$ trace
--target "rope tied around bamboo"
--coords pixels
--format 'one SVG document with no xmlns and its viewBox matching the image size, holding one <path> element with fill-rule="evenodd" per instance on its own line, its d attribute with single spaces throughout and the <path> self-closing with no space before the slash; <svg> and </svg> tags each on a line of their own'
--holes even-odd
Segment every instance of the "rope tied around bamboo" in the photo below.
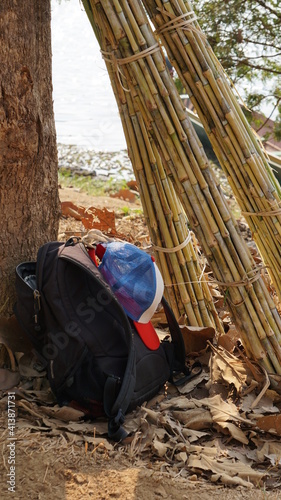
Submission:
<svg viewBox="0 0 281 500">
<path fill-rule="evenodd" d="M 174 253 L 184 248 L 185 247 L 191 242 L 192 238 L 191 232 L 190 231 L 187 237 L 183 242 L 178 245 L 174 247 L 168 248 L 158 246 L 152 243 L 153 249 L 159 252 L 168 253 Z"/>
<path fill-rule="evenodd" d="M 192 281 L 179 283 L 175 283 L 168 285 L 165 286 L 169 287 L 190 283 L 201 283 L 205 282 L 206 283 L 215 284 L 224 289 L 226 288 L 243 286 L 247 288 L 259 279 L 261 278 L 261 273 L 262 269 L 264 269 L 268 266 L 259 266 L 257 267 L 252 269 L 243 276 L 241 280 L 237 281 L 225 282 L 217 280 L 213 278 L 206 280 L 199 279 L 198 281 Z M 249 277 L 252 273 L 256 273 L 253 277 Z"/>
<path fill-rule="evenodd" d="M 272 210 L 271 207 L 269 210 L 259 211 L 253 212 L 241 211 L 241 215 L 246 216 L 252 216 L 271 217 L 281 215 L 281 207 Z M 278 204 L 276 205 L 281 205 L 281 201 L 276 203 Z"/>
<path fill-rule="evenodd" d="M 158 7 L 157 10 L 168 17 L 173 18 L 162 26 L 161 28 L 157 28 L 154 33 L 158 35 L 162 34 L 166 32 L 181 29 L 188 29 L 193 30 L 199 32 L 199 30 L 191 24 L 197 20 L 197 17 L 194 12 L 187 12 L 179 16 L 175 16 L 162 7 L 162 9 Z M 183 19 L 187 17 L 190 19 Z M 206 38 L 204 34 L 201 35 Z"/>
<path fill-rule="evenodd" d="M 130 89 L 125 88 L 122 83 L 120 75 L 126 79 L 126 76 L 121 72 L 120 66 L 135 62 L 141 59 L 149 56 L 153 54 L 158 51 L 162 51 L 158 43 L 154 45 L 129 57 L 121 58 L 116 57 L 113 51 L 111 52 L 100 50 L 101 54 L 104 60 L 112 64 L 116 73 L 119 82 L 122 88 L 126 92 L 130 92 Z"/>
<path fill-rule="evenodd" d="M 199 29 L 195 27 L 192 23 L 196 22 L 198 18 L 193 11 L 189 11 L 179 16 L 176 16 L 164 8 L 157 7 L 157 10 L 162 14 L 172 19 L 154 31 L 154 35 L 161 35 L 164 33 L 175 31 L 179 33 L 180 30 L 184 31 L 188 30 L 195 33 L 200 37 L 206 42 L 208 37 Z M 226 75 L 229 81 L 230 86 L 234 89 L 241 103 L 246 110 L 250 111 L 239 92 L 237 88 L 233 82 L 228 75 Z M 219 61 L 217 61 L 217 66 L 223 74 L 224 73 L 224 69 Z M 260 142 L 263 149 L 266 154 L 266 151 L 263 146 L 261 140 Z M 182 21 L 185 17 L 189 17 L 189 19 Z M 260 140 L 258 135 L 256 140 Z"/>
</svg>

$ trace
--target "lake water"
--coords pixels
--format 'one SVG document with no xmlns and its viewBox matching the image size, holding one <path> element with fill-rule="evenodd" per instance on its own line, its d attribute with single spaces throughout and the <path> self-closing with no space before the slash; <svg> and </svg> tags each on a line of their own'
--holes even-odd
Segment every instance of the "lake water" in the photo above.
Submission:
<svg viewBox="0 0 281 500">
<path fill-rule="evenodd" d="M 52 0 L 52 39 L 53 61 L 53 91 L 55 118 L 58 142 L 65 144 L 73 144 L 97 151 L 108 151 L 112 152 L 126 149 L 126 143 L 117 106 L 105 65 L 100 53 L 100 49 L 86 14 L 79 0 Z M 243 89 L 239 88 L 239 92 L 243 97 Z M 264 112 L 267 116 L 268 110 L 265 106 Z"/>
<path fill-rule="evenodd" d="M 97 151 L 119 151 L 126 148 L 126 144 L 116 102 L 104 62 L 101 56 L 99 46 L 85 12 L 79 0 L 64 0 L 60 3 L 56 0 L 52 0 L 52 41 L 53 63 L 53 94 L 55 118 L 58 143 L 73 144 Z"/>
</svg>

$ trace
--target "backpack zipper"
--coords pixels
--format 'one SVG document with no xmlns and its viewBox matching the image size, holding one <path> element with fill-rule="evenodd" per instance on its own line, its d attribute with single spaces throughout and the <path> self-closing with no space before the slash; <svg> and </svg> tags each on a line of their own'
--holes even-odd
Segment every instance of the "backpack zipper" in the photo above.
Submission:
<svg viewBox="0 0 281 500">
<path fill-rule="evenodd" d="M 34 302 L 34 312 L 35 312 L 34 316 L 35 326 L 35 330 L 40 330 L 41 328 L 38 322 L 38 315 L 41 309 L 40 294 L 40 293 L 36 288 L 33 292 Z"/>
</svg>

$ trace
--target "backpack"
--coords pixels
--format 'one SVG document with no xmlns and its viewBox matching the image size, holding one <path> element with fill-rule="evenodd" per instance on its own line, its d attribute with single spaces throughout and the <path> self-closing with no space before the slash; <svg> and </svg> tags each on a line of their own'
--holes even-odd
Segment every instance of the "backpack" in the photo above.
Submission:
<svg viewBox="0 0 281 500">
<path fill-rule="evenodd" d="M 39 248 L 36 262 L 27 262 L 19 264 L 16 269 L 16 283 L 17 301 L 15 305 L 15 314 L 20 324 L 28 335 L 39 359 L 47 371 L 48 380 L 59 405 L 70 405 L 84 410 L 89 417 L 98 417 L 104 415 L 108 417 L 108 437 L 119 442 L 128 435 L 122 426 L 125 414 L 155 396 L 167 381 L 182 383 L 189 379 L 192 375 L 185 364 L 185 349 L 180 329 L 174 315 L 163 296 L 162 301 L 172 339 L 162 341 L 157 349 L 149 349 L 142 340 L 98 268 L 90 257 L 83 243 L 71 239 L 67 242 L 49 242 Z M 180 374 L 180 382 L 174 378 Z"/>
</svg>

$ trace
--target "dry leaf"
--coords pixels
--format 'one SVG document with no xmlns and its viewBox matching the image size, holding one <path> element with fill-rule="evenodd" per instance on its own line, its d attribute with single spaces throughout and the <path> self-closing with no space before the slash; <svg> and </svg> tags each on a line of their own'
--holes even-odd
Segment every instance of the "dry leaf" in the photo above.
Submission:
<svg viewBox="0 0 281 500">
<path fill-rule="evenodd" d="M 161 413 L 155 411 L 150 409 L 143 406 L 141 407 L 146 415 L 146 419 L 148 417 L 152 422 L 153 423 L 157 424 L 161 415 Z"/>
<path fill-rule="evenodd" d="M 20 375 L 18 371 L 12 371 L 8 369 L 0 368 L 0 390 L 4 391 L 12 388 L 16 386 L 20 381 Z"/>
<path fill-rule="evenodd" d="M 275 413 L 279 412 L 279 409 L 275 406 L 273 406 L 273 400 L 267 396 L 263 396 L 258 403 L 259 404 L 255 406 L 254 411 L 255 414 L 268 413 Z M 243 396 L 241 407 L 242 411 L 249 412 L 253 411 L 252 406 L 253 403 L 256 399 L 256 395 L 252 393 Z"/>
<path fill-rule="evenodd" d="M 186 355 L 204 350 L 207 346 L 207 341 L 211 341 L 215 335 L 215 329 L 211 327 L 202 327 L 184 326 L 180 326 L 180 327 L 184 342 Z"/>
<path fill-rule="evenodd" d="M 152 444 L 153 451 L 156 452 L 157 456 L 162 457 L 165 455 L 169 446 L 169 445 L 160 441 L 156 439 L 153 439 Z"/>
<path fill-rule="evenodd" d="M 175 453 L 175 458 L 177 461 L 186 463 L 188 456 L 187 458 L 187 453 L 185 452 L 181 452 L 176 454 Z"/>
<path fill-rule="evenodd" d="M 221 422 L 231 420 L 240 419 L 239 411 L 234 403 L 230 402 L 223 401 L 220 395 L 216 395 L 209 398 L 200 399 L 200 403 L 209 407 L 213 418 L 217 422 Z"/>
<path fill-rule="evenodd" d="M 115 216 L 114 212 L 107 209 L 106 208 L 102 209 L 95 207 L 84 208 L 84 207 L 75 205 L 75 204 L 69 201 L 65 201 L 61 203 L 62 215 L 74 217 L 76 220 L 80 220 L 83 224 L 86 229 L 90 229 L 94 228 L 111 235 L 117 235 L 115 224 Z"/>
<path fill-rule="evenodd" d="M 227 485 L 232 485 L 241 486 L 249 488 L 253 488 L 253 484 L 248 481 L 244 480 L 241 478 L 236 476 L 232 477 L 224 473 L 222 474 L 215 474 L 211 476 L 211 481 L 213 482 L 217 482 L 219 481 Z"/>
<path fill-rule="evenodd" d="M 235 462 L 226 458 L 221 457 L 218 459 L 214 459 L 202 453 L 200 456 L 190 455 L 188 461 L 188 466 L 193 469 L 197 469 L 208 470 L 215 474 L 219 476 L 226 475 L 233 478 L 238 477 L 246 481 L 248 480 L 255 484 L 259 484 L 264 477 L 265 476 L 264 472 L 260 472 L 256 471 L 249 466 L 243 463 Z"/>
<path fill-rule="evenodd" d="M 189 442 L 191 443 L 200 439 L 203 437 L 208 436 L 208 434 L 207 432 L 203 432 L 185 427 L 182 431 L 183 436 L 188 439 Z"/>
<path fill-rule="evenodd" d="M 163 410 L 167 410 L 172 408 L 175 409 L 185 409 L 183 410 L 192 409 L 198 407 L 198 401 L 197 401 L 193 399 L 188 399 L 183 396 L 179 396 L 181 397 L 174 397 L 168 401 L 164 401 L 160 403 L 160 409 Z M 201 406 L 200 403 L 199 401 L 199 406 Z"/>
<path fill-rule="evenodd" d="M 236 388 L 238 392 L 241 392 L 243 387 L 246 385 L 248 379 L 252 379 L 252 375 L 245 362 L 224 349 L 221 348 L 215 349 L 212 346 L 213 353 L 210 362 L 210 380 L 209 385 L 216 383 L 223 383 L 227 385 L 233 384 Z"/>
<path fill-rule="evenodd" d="M 110 197 L 113 198 L 119 198 L 126 201 L 133 202 L 135 201 L 136 197 L 135 193 L 134 193 L 129 189 L 120 189 L 119 191 L 113 194 L 110 194 Z"/>
<path fill-rule="evenodd" d="M 35 367 L 39 367 L 37 357 L 36 359 L 33 353 L 28 353 L 21 355 L 18 361 L 18 362 L 20 374 L 22 377 L 28 377 L 26 378 L 33 377 L 45 377 L 46 375 L 46 371 L 44 370 L 38 371 Z"/>
<path fill-rule="evenodd" d="M 202 408 L 197 408 L 197 409 L 185 411 L 173 411 L 172 413 L 173 417 L 183 424 L 186 427 L 190 429 L 198 430 L 210 428 L 213 422 L 213 420 L 210 411 Z"/>
<path fill-rule="evenodd" d="M 243 444 L 248 444 L 249 442 L 248 438 L 246 436 L 242 430 L 231 422 L 220 422 L 216 424 L 222 429 L 227 429 L 228 433 L 235 439 Z"/>
<path fill-rule="evenodd" d="M 261 450 L 257 450 L 257 459 L 261 462 L 263 462 L 265 458 L 268 458 L 273 466 L 281 465 L 281 443 L 279 442 L 273 441 L 269 441 L 265 442 Z"/>
<path fill-rule="evenodd" d="M 45 419 L 45 422 L 50 422 L 55 428 L 75 433 L 80 433 L 84 435 L 84 433 L 89 433 L 92 435 L 107 435 L 108 431 L 108 425 L 106 421 L 96 421 L 91 423 L 85 422 L 74 422 L 64 423 L 57 419 Z"/>
<path fill-rule="evenodd" d="M 82 411 L 76 409 L 68 406 L 66 406 L 60 407 L 57 406 L 53 407 L 41 407 L 41 410 L 49 416 L 52 417 L 59 419 L 66 422 L 74 421 L 78 421 L 82 419 L 85 415 Z"/>
<path fill-rule="evenodd" d="M 209 373 L 203 370 L 199 375 L 185 384 L 177 387 L 178 391 L 182 394 L 187 394 L 193 391 L 199 384 L 205 380 L 208 381 L 209 379 Z"/>
<path fill-rule="evenodd" d="M 223 429 L 227 429 L 230 435 L 235 439 L 244 444 L 248 444 L 248 439 L 242 430 L 234 424 L 229 422 L 230 420 L 238 421 L 242 420 L 245 422 L 249 422 L 245 419 L 242 419 L 236 406 L 234 403 L 230 402 L 223 401 L 220 395 L 215 395 L 214 397 L 202 399 L 201 402 L 204 405 L 208 405 L 210 410 L 211 415 L 213 420 L 219 427 Z M 249 421 L 250 426 L 252 421 Z"/>
<path fill-rule="evenodd" d="M 281 436 L 281 414 L 277 415 L 271 415 L 262 417 L 257 420 L 256 425 L 261 429 L 265 431 L 271 431 L 275 432 L 279 435 Z"/>
<path fill-rule="evenodd" d="M 236 344 L 233 340 L 228 334 L 223 334 L 225 335 L 220 335 L 217 342 L 218 347 L 222 347 L 223 348 L 229 352 L 233 352 L 236 346 Z"/>
<path fill-rule="evenodd" d="M 130 189 L 137 191 L 138 191 L 138 185 L 136 180 L 129 180 L 131 181 L 127 181 L 127 185 L 129 188 Z"/>
</svg>

